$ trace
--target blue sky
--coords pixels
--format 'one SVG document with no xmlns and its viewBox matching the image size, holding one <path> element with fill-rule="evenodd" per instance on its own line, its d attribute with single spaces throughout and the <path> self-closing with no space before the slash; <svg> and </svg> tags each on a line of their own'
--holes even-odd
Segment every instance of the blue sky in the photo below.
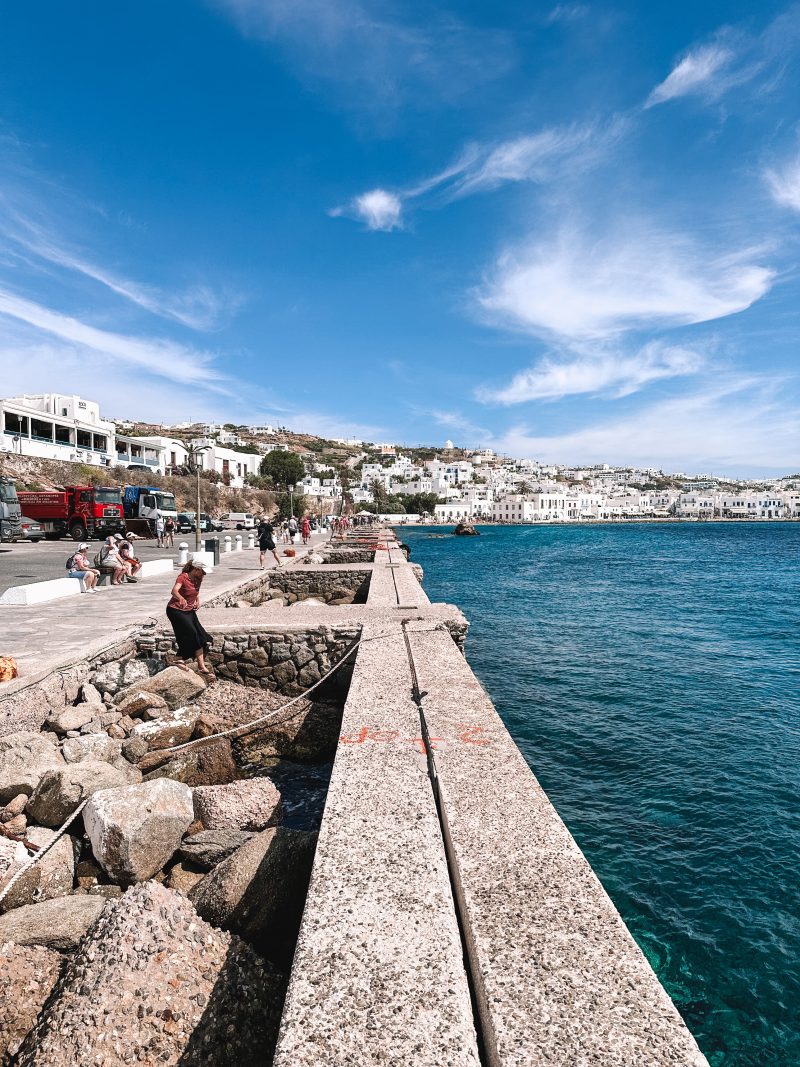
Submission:
<svg viewBox="0 0 800 1067">
<path fill-rule="evenodd" d="M 9 5 L 0 46 L 0 356 L 3 395 L 58 389 L 99 399 L 108 416 L 278 423 L 325 435 L 484 446 L 551 461 L 652 463 L 672 470 L 762 473 L 800 469 L 800 272 L 800 6 L 728 2 L 684 3 L 376 2 L 372 0 L 234 0 L 62 4 Z"/>
</svg>

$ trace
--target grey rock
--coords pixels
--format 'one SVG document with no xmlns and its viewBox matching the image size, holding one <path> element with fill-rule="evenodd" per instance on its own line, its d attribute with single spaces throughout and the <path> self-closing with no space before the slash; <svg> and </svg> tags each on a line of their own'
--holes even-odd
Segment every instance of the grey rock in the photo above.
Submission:
<svg viewBox="0 0 800 1067">
<path fill-rule="evenodd" d="M 194 814 L 207 830 L 230 830 L 259 831 L 278 824 L 282 815 L 282 805 L 280 792 L 268 778 L 253 778 L 220 785 L 198 787 L 193 790 Z"/>
<path fill-rule="evenodd" d="M 48 718 L 45 724 L 46 728 L 60 735 L 64 735 L 69 731 L 80 730 L 98 715 L 98 704 L 88 704 L 84 703 L 73 707 L 67 707 Z"/>
<path fill-rule="evenodd" d="M 45 826 L 58 827 L 68 818 L 84 799 L 97 791 L 121 785 L 125 780 L 123 773 L 104 762 L 87 760 L 46 772 L 32 795 L 26 810 L 32 819 Z"/>
<path fill-rule="evenodd" d="M 262 831 L 220 863 L 191 890 L 189 897 L 200 916 L 213 924 L 238 933 L 249 941 L 265 956 L 280 967 L 288 966 L 293 954 L 310 877 L 317 834 L 278 828 Z"/>
<path fill-rule="evenodd" d="M 120 688 L 122 672 L 122 667 L 120 663 L 116 661 L 111 661 L 99 667 L 95 673 L 93 680 L 94 686 L 103 694 L 108 693 L 112 695 L 116 693 Z"/>
<path fill-rule="evenodd" d="M 102 723 L 98 717 L 88 722 L 80 728 L 80 734 L 84 735 L 101 734 L 105 732 Z"/>
<path fill-rule="evenodd" d="M 66 965 L 38 1022 L 19 1050 L 18 1067 L 120 1067 L 124 1064 L 162 1064 L 185 1067 L 254 1067 L 271 1061 L 286 982 L 248 946 L 201 921 L 185 897 L 152 881 L 129 890 L 120 900 L 111 901 L 75 956 Z"/>
<path fill-rule="evenodd" d="M 112 763 L 121 756 L 122 748 L 121 741 L 112 739 L 103 733 L 76 737 L 77 738 L 67 738 L 62 745 L 62 754 L 66 762 L 72 764 L 89 760 Z"/>
<path fill-rule="evenodd" d="M 232 755 L 231 744 L 226 738 L 208 739 L 205 744 L 199 744 L 178 754 L 167 762 L 145 775 L 146 780 L 162 777 L 166 777 L 182 782 L 191 787 L 217 785 L 227 783 L 237 777 L 237 767 Z"/>
<path fill-rule="evenodd" d="M 149 747 L 147 742 L 143 738 L 132 737 L 125 741 L 122 746 L 122 753 L 126 759 L 133 763 L 138 762 L 148 751 Z"/>
<path fill-rule="evenodd" d="M 185 671 L 177 667 L 169 667 L 160 673 L 142 682 L 137 682 L 136 686 L 118 693 L 116 701 L 117 705 L 129 694 L 141 692 L 155 693 L 163 697 L 171 709 L 179 708 L 198 696 L 205 690 L 206 684 L 199 676 L 190 671 Z"/>
<path fill-rule="evenodd" d="M 295 680 L 297 673 L 294 663 L 289 659 L 284 660 L 286 661 L 277 664 L 273 669 L 273 677 L 279 685 L 291 685 Z"/>
<path fill-rule="evenodd" d="M 102 704 L 103 702 L 103 696 L 96 686 L 87 682 L 81 688 L 81 697 L 83 702 L 87 703 Z"/>
<path fill-rule="evenodd" d="M 42 777 L 48 770 L 64 766 L 64 759 L 56 747 L 54 738 L 46 734 L 25 731 L 8 735 L 0 740 L 0 803 L 5 803 L 22 793 L 29 795 L 33 792 Z"/>
<path fill-rule="evenodd" d="M 40 860 L 28 867 L 0 903 L 0 912 L 71 893 L 75 869 L 75 841 L 68 835 L 64 835 L 56 843 Z M 16 845 L 17 849 L 21 849 L 17 858 L 0 877 L 0 889 L 4 888 L 7 884 L 28 861 L 29 857 L 24 846 Z M 39 827 L 32 827 L 26 833 L 26 839 L 43 848 L 51 843 L 56 836 L 55 831 Z M 12 842 L 0 839 L 0 845 L 12 845 Z"/>
<path fill-rule="evenodd" d="M 85 895 L 70 895 L 16 908 L 0 916 L 0 941 L 11 941 L 19 945 L 39 945 L 60 951 L 70 951 L 75 948 L 87 930 L 102 912 L 105 901 L 99 898 Z"/>
<path fill-rule="evenodd" d="M 132 691 L 126 691 L 127 695 L 116 705 L 122 715 L 132 718 L 139 717 L 148 718 L 157 717 L 168 709 L 167 701 L 159 694 L 136 689 Z M 131 728 L 135 724 L 131 723 Z"/>
<path fill-rule="evenodd" d="M 172 747 L 190 740 L 199 716 L 198 711 L 190 707 L 182 707 L 173 710 L 169 710 L 160 718 L 138 724 L 131 732 L 131 738 L 139 738 L 147 742 L 149 750 L 159 750 Z"/>
<path fill-rule="evenodd" d="M 99 791 L 92 796 L 83 813 L 85 826 L 95 858 L 111 878 L 125 885 L 150 878 L 165 865 L 179 846 L 183 835 L 193 820 L 192 792 L 184 784 L 164 778 L 136 785 Z"/>
<path fill-rule="evenodd" d="M 3 1006 L 0 1015 L 0 1067 L 8 1067 L 27 1034 L 35 1024 L 37 1015 L 48 997 L 61 971 L 63 958 L 59 953 L 39 946 L 24 946 L 4 942 L 0 947 L 0 958 L 4 962 L 0 972 L 0 1002 Z"/>
<path fill-rule="evenodd" d="M 137 767 L 120 755 L 112 764 L 115 770 L 119 771 L 123 776 L 125 784 L 139 784 L 143 779 L 143 774 Z"/>
<path fill-rule="evenodd" d="M 254 833 L 229 830 L 216 830 L 212 831 L 201 831 L 184 839 L 177 853 L 180 859 L 191 862 L 206 873 L 229 856 L 245 843 L 253 838 Z"/>
<path fill-rule="evenodd" d="M 134 659 L 126 663 L 123 669 L 122 682 L 127 687 L 150 678 L 150 672 L 146 662 Z"/>
<path fill-rule="evenodd" d="M 233 743 L 234 755 L 239 765 L 266 764 L 279 757 L 302 761 L 325 761 L 335 757 L 340 733 L 342 716 L 341 706 L 309 701 L 307 706 L 299 705 L 300 710 L 290 718 L 265 730 L 258 730 L 235 739 Z"/>
</svg>

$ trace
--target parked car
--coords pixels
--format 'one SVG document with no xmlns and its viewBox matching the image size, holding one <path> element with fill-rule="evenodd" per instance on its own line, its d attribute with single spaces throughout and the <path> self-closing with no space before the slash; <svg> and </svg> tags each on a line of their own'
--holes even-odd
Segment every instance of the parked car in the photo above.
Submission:
<svg viewBox="0 0 800 1067">
<path fill-rule="evenodd" d="M 35 520 L 23 515 L 21 518 L 21 528 L 17 540 L 27 540 L 33 542 L 37 542 L 43 540 L 45 536 L 45 531 L 41 524 Z"/>
<path fill-rule="evenodd" d="M 176 521 L 176 531 L 179 533 L 184 533 L 193 532 L 195 528 L 194 518 L 194 514 L 182 513 L 178 513 Z"/>
</svg>

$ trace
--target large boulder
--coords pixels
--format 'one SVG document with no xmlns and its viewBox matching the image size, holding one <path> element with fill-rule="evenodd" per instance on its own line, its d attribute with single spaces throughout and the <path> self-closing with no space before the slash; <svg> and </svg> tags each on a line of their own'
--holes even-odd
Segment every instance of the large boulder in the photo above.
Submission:
<svg viewBox="0 0 800 1067">
<path fill-rule="evenodd" d="M 176 851 L 185 832 L 193 820 L 192 791 L 184 784 L 166 778 L 150 782 L 97 792 L 92 796 L 83 813 L 85 827 L 96 859 L 111 878 L 125 885 L 149 879 L 159 871 Z"/>
<path fill-rule="evenodd" d="M 268 778 L 255 778 L 219 785 L 198 787 L 193 790 L 195 818 L 201 821 L 206 830 L 232 830 L 259 831 L 278 824 L 281 820 L 282 810 L 281 793 Z"/>
<path fill-rule="evenodd" d="M 67 952 L 74 949 L 87 930 L 98 917 L 106 903 L 102 897 L 81 894 L 53 898 L 45 901 L 16 908 L 0 916 L 0 942 L 10 941 L 20 945 L 39 945 L 59 951 Z"/>
<path fill-rule="evenodd" d="M 130 737 L 146 741 L 150 750 L 156 750 L 170 748 L 188 741 L 191 737 L 198 718 L 198 712 L 189 707 L 183 707 L 168 710 L 163 717 L 137 724 L 131 731 Z"/>
<path fill-rule="evenodd" d="M 65 762 L 55 743 L 55 739 L 51 735 L 25 731 L 10 734 L 0 739 L 0 803 L 6 803 L 21 793 L 31 795 L 45 773 L 52 769 L 65 766 Z"/>
<path fill-rule="evenodd" d="M 159 767 L 146 774 L 146 780 L 162 777 L 166 777 L 183 782 L 191 787 L 218 785 L 229 782 L 237 777 L 237 768 L 233 758 L 230 743 L 227 738 L 211 739 L 183 751 Z"/>
<path fill-rule="evenodd" d="M 168 709 L 167 701 L 159 694 L 140 690 L 134 686 L 134 691 L 126 690 L 126 695 L 118 701 L 117 706 L 121 714 L 131 717 L 155 718 L 165 713 Z"/>
<path fill-rule="evenodd" d="M 278 828 L 266 830 L 256 835 L 219 864 L 188 894 L 200 916 L 213 924 L 238 933 L 252 943 L 264 955 L 282 968 L 291 965 L 312 867 L 316 841 L 315 833 Z"/>
<path fill-rule="evenodd" d="M 129 687 L 140 682 L 147 681 L 150 677 L 150 670 L 147 663 L 142 660 L 132 659 L 124 664 L 122 674 L 122 681 L 125 687 Z"/>
<path fill-rule="evenodd" d="M 109 662 L 100 666 L 95 673 L 93 681 L 95 687 L 103 694 L 113 695 L 118 691 L 122 682 L 122 664 L 115 660 Z"/>
<path fill-rule="evenodd" d="M 35 1023 L 38 1014 L 50 993 L 60 973 L 64 959 L 59 953 L 39 946 L 26 946 L 7 943 L 0 945 L 0 958 L 4 962 L 0 971 L 0 1002 L 3 1006 L 0 1016 L 0 1067 L 9 1067 L 22 1042 Z"/>
<path fill-rule="evenodd" d="M 82 801 L 97 791 L 123 785 L 126 781 L 126 774 L 107 763 L 93 760 L 86 760 L 49 771 L 43 776 L 27 805 L 26 812 L 31 819 L 45 826 L 58 827 L 72 814 Z"/>
<path fill-rule="evenodd" d="M 122 755 L 122 742 L 109 737 L 103 733 L 66 738 L 62 746 L 62 754 L 67 763 L 77 763 L 89 760 L 113 763 Z"/>
<path fill-rule="evenodd" d="M 28 867 L 15 883 L 9 892 L 0 902 L 0 912 L 68 894 L 72 891 L 75 869 L 75 841 L 68 835 L 64 835 L 39 860 Z M 8 846 L 14 846 L 15 855 L 0 877 L 1 891 L 30 859 L 23 844 L 0 839 L 0 853 Z M 50 844 L 56 836 L 55 831 L 41 827 L 32 827 L 26 831 L 26 839 L 42 849 Z M 5 865 L 0 855 L 0 868 Z"/>
<path fill-rule="evenodd" d="M 114 702 L 119 705 L 126 697 L 135 693 L 148 692 L 160 695 L 171 709 L 176 709 L 188 703 L 199 696 L 206 688 L 206 682 L 192 671 L 186 671 L 176 667 L 169 667 L 151 678 L 136 683 L 136 685 L 118 692 Z"/>
<path fill-rule="evenodd" d="M 253 1067 L 271 1062 L 286 981 L 240 940 L 204 924 L 184 897 L 152 881 L 130 889 L 121 899 L 110 903 L 77 954 L 67 964 L 40 1019 L 20 1049 L 17 1067 L 74 1067 L 81 1064 L 115 1067 L 133 1063 L 188 1067 Z"/>
<path fill-rule="evenodd" d="M 254 833 L 229 830 L 218 830 L 214 831 L 201 831 L 184 839 L 177 853 L 178 857 L 207 872 L 230 855 L 253 837 Z"/>
<path fill-rule="evenodd" d="M 62 736 L 72 731 L 78 731 L 99 717 L 102 705 L 95 703 L 83 703 L 76 706 L 64 708 L 47 719 L 45 724 L 46 728 Z"/>
</svg>

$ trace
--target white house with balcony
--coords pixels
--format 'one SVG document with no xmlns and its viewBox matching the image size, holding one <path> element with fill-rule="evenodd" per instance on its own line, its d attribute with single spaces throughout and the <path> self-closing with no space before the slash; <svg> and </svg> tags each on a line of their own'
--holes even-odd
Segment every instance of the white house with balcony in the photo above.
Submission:
<svg viewBox="0 0 800 1067">
<path fill-rule="evenodd" d="M 0 450 L 26 456 L 107 466 L 114 462 L 114 423 L 101 418 L 98 404 L 75 395 L 48 393 L 0 399 L 0 422 L 2 429 L 0 436 Z"/>
</svg>

